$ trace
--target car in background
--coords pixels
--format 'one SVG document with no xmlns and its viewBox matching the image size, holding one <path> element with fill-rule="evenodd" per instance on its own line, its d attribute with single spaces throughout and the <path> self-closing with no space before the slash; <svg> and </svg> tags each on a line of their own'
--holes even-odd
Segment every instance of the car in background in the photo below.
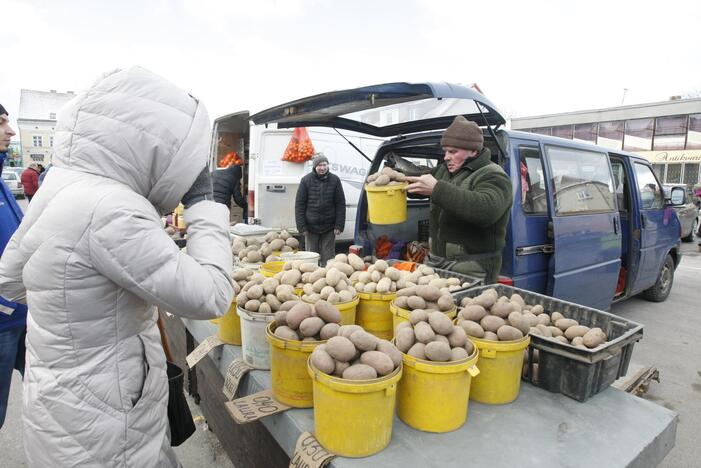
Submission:
<svg viewBox="0 0 701 468">
<path fill-rule="evenodd" d="M 699 210 L 694 201 L 694 195 L 691 189 L 686 184 L 664 184 L 665 198 L 671 200 L 671 205 L 677 213 L 681 224 L 681 239 L 686 242 L 692 242 L 698 226 L 698 220 Z"/>
<path fill-rule="evenodd" d="M 24 197 L 23 187 L 20 179 L 21 177 L 21 173 L 19 174 L 14 171 L 10 170 L 2 170 L 2 179 L 9 188 L 11 192 L 16 198 L 20 197 Z"/>
</svg>

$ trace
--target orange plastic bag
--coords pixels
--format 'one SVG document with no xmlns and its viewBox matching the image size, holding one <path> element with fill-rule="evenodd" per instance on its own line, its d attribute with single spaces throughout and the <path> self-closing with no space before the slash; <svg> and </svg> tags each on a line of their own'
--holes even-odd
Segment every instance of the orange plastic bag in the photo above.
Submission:
<svg viewBox="0 0 701 468">
<path fill-rule="evenodd" d="M 315 152 L 314 147 L 307 131 L 303 126 L 302 128 L 295 128 L 289 143 L 283 155 L 282 160 L 290 162 L 302 163 L 312 159 Z"/>
</svg>

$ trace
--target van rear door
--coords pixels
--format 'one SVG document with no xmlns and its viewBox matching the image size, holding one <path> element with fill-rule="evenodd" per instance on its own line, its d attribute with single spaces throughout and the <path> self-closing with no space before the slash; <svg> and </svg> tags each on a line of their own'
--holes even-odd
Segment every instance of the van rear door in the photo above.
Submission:
<svg viewBox="0 0 701 468">
<path fill-rule="evenodd" d="M 552 191 L 550 195 L 550 212 L 554 252 L 549 262 L 548 293 L 554 297 L 600 309 L 608 309 L 614 296 L 621 263 L 622 238 L 610 164 L 606 153 L 584 147 L 580 148 L 546 144 L 544 148 Z"/>
</svg>

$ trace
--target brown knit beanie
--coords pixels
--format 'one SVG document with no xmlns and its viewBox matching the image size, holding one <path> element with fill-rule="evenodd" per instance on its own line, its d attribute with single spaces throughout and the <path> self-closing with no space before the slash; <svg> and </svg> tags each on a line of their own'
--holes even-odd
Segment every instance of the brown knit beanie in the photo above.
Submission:
<svg viewBox="0 0 701 468">
<path fill-rule="evenodd" d="M 312 160 L 313 168 L 315 169 L 320 163 L 324 162 L 328 163 L 329 162 L 326 156 L 322 154 L 317 154 Z"/>
<path fill-rule="evenodd" d="M 464 117 L 459 115 L 455 117 L 454 121 L 445 131 L 441 139 L 441 147 L 448 146 L 461 149 L 481 151 L 483 147 L 484 138 L 481 130 L 475 122 L 469 121 Z"/>
</svg>

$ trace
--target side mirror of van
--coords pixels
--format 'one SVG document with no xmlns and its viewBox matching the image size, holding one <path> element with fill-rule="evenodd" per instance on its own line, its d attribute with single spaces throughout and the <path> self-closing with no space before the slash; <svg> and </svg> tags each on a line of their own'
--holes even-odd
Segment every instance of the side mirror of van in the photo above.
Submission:
<svg viewBox="0 0 701 468">
<path fill-rule="evenodd" d="M 670 201 L 672 205 L 682 205 L 684 202 L 684 198 L 685 192 L 683 188 L 681 187 L 673 187 L 671 191 L 670 197 Z"/>
</svg>

